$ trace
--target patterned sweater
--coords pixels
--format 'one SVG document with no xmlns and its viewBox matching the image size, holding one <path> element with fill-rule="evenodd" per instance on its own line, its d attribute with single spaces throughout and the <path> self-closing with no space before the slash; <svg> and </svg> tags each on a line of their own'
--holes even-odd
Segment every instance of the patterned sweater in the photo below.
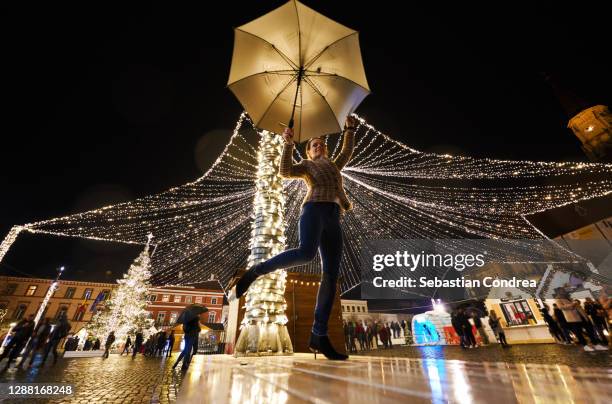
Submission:
<svg viewBox="0 0 612 404">
<path fill-rule="evenodd" d="M 340 171 L 349 161 L 352 155 L 354 147 L 354 132 L 346 130 L 344 135 L 342 149 L 338 156 L 332 161 L 326 157 L 322 157 L 315 160 L 304 159 L 297 164 L 293 164 L 292 157 L 294 146 L 293 144 L 285 144 L 282 155 L 279 172 L 282 177 L 289 178 L 301 178 L 306 181 L 308 188 L 308 192 L 303 202 L 335 202 L 339 204 L 342 212 L 352 209 L 352 205 L 344 191 L 342 177 Z"/>
</svg>

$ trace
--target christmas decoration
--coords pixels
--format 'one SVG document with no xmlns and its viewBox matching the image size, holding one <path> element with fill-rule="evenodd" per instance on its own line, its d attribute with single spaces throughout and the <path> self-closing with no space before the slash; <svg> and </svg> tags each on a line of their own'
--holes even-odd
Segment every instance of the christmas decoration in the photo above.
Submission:
<svg viewBox="0 0 612 404">
<path fill-rule="evenodd" d="M 610 194 L 612 190 L 612 165 L 597 163 L 511 161 L 421 152 L 394 140 L 360 118 L 355 151 L 352 160 L 342 171 L 345 188 L 355 208 L 342 217 L 345 245 L 341 267 L 343 293 L 359 284 L 361 253 L 367 239 L 454 239 L 477 238 L 508 239 L 542 239 L 546 237 L 525 218 L 529 214 Z M 152 281 L 156 284 L 189 284 L 207 280 L 214 272 L 224 285 L 237 268 L 246 268 L 253 249 L 252 236 L 259 170 L 258 148 L 264 134 L 256 130 L 244 112 L 240 117 L 228 143 L 213 165 L 200 179 L 158 194 L 81 213 L 14 227 L 0 246 L 0 258 L 6 253 L 21 231 L 130 243 L 146 244 L 148 233 L 155 233 L 156 254 L 151 258 Z M 285 247 L 297 246 L 299 209 L 307 188 L 301 180 L 283 180 L 284 201 Z M 293 269 L 311 274 L 320 272 L 320 262 L 316 258 L 312 263 Z M 326 138 L 333 158 L 342 140 L 338 134 Z M 282 208 L 280 202 L 271 202 L 269 207 Z M 303 158 L 296 149 L 296 162 Z M 266 226 L 277 226 L 276 218 Z"/>
<path fill-rule="evenodd" d="M 251 251 L 248 261 L 249 267 L 265 260 L 283 251 L 285 246 L 284 223 L 285 199 L 283 193 L 283 181 L 279 174 L 279 169 L 283 143 L 282 138 L 268 131 L 263 131 L 259 145 L 257 158 L 258 164 L 255 196 L 250 247 Z M 246 310 L 241 326 L 241 332 L 234 349 L 237 354 L 261 353 L 270 353 L 279 354 L 292 352 L 293 348 L 285 325 L 288 320 L 285 314 L 286 304 L 285 300 L 286 270 L 279 270 L 260 277 L 251 285 L 246 296 Z"/>
<path fill-rule="evenodd" d="M 115 331 L 116 344 L 123 343 L 126 339 L 128 334 L 134 335 L 137 331 L 142 331 L 145 338 L 149 335 L 153 326 L 153 320 L 149 318 L 147 295 L 150 287 L 150 273 L 149 240 L 140 255 L 136 258 L 123 278 L 116 281 L 119 285 L 113 292 L 110 299 L 106 303 L 104 310 L 100 310 L 95 314 L 87 328 L 89 333 L 104 341 L 111 331 Z"/>
</svg>

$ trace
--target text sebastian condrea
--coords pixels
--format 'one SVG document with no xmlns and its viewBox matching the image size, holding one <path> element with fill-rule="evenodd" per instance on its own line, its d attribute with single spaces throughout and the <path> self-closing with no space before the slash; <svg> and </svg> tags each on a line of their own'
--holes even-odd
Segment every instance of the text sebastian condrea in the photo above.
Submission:
<svg viewBox="0 0 612 404">
<path fill-rule="evenodd" d="M 505 279 L 497 279 L 490 277 L 484 277 L 482 280 L 478 279 L 466 279 L 462 277 L 457 279 L 442 279 L 437 277 L 433 278 L 421 277 L 418 280 L 413 278 L 403 277 L 396 279 L 384 279 L 381 277 L 376 277 L 372 280 L 375 287 L 384 288 L 388 287 L 395 288 L 430 287 L 440 287 L 444 288 L 463 287 L 472 288 L 484 286 L 485 287 L 536 287 L 538 283 L 534 280 L 520 279 L 515 278 Z"/>
</svg>

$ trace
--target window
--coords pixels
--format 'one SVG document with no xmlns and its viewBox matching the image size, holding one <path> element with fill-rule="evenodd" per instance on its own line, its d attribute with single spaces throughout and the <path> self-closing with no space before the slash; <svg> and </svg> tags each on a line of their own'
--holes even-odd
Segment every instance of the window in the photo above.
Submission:
<svg viewBox="0 0 612 404">
<path fill-rule="evenodd" d="M 209 323 L 213 323 L 215 322 L 216 312 L 212 311 L 214 312 L 210 312 L 208 316 L 208 321 Z"/>
<path fill-rule="evenodd" d="M 38 287 L 39 286 L 34 285 L 30 285 L 27 290 L 26 292 L 26 296 L 33 296 L 35 293 Z"/>
<path fill-rule="evenodd" d="M 27 309 L 27 305 L 25 304 L 20 304 L 16 309 L 13 316 L 15 320 L 21 320 L 23 317 Z"/>
<path fill-rule="evenodd" d="M 76 290 L 76 288 L 72 287 L 68 287 L 64 296 L 64 298 L 73 298 Z"/>
<path fill-rule="evenodd" d="M 501 303 L 500 306 L 501 308 L 508 326 L 523 325 L 528 325 L 530 319 L 534 319 L 533 313 L 529 305 L 526 300 L 521 300 L 508 303 Z"/>
<path fill-rule="evenodd" d="M 192 303 L 192 296 L 186 296 L 185 299 L 185 303 Z"/>
<path fill-rule="evenodd" d="M 56 314 L 55 319 L 61 318 L 59 317 L 63 315 L 65 316 L 66 315 L 68 310 L 68 306 L 62 305 L 58 310 Z"/>
<path fill-rule="evenodd" d="M 149 297 L 149 301 L 151 302 L 155 302 L 157 299 L 157 295 L 150 295 Z"/>
<path fill-rule="evenodd" d="M 211 303 L 212 305 L 216 305 L 217 303 L 217 298 L 211 298 Z"/>
<path fill-rule="evenodd" d="M 83 318 L 87 310 L 87 305 L 79 305 L 79 306 L 74 316 L 74 321 L 83 321 Z"/>
<path fill-rule="evenodd" d="M 170 316 L 169 324 L 175 324 L 178 316 L 178 312 L 172 312 Z"/>
<path fill-rule="evenodd" d="M 163 295 L 162 296 L 162 302 L 169 302 L 170 298 L 170 295 L 166 294 L 165 294 Z"/>
<path fill-rule="evenodd" d="M 89 288 L 88 288 L 84 290 L 83 299 L 85 300 L 87 300 L 91 299 L 91 296 L 93 292 L 93 289 Z"/>
<path fill-rule="evenodd" d="M 346 311 L 345 307 L 346 306 L 342 305 L 342 311 Z"/>
<path fill-rule="evenodd" d="M 165 318 L 166 314 L 165 312 L 159 312 L 157 316 L 156 325 L 164 325 Z"/>
<path fill-rule="evenodd" d="M 202 303 L 202 297 L 200 296 L 196 296 L 195 299 L 195 303 Z"/>
<path fill-rule="evenodd" d="M 361 310 L 360 306 L 357 306 L 357 312 L 361 312 Z"/>
<path fill-rule="evenodd" d="M 104 301 L 109 299 L 110 295 L 110 290 L 103 290 L 102 293 L 102 300 Z"/>
<path fill-rule="evenodd" d="M 176 302 L 180 303 L 181 301 L 181 296 L 179 295 L 175 295 L 174 298 L 174 302 Z"/>
<path fill-rule="evenodd" d="M 15 283 L 8 283 L 3 293 L 5 295 L 13 295 L 16 290 L 18 285 Z"/>
</svg>

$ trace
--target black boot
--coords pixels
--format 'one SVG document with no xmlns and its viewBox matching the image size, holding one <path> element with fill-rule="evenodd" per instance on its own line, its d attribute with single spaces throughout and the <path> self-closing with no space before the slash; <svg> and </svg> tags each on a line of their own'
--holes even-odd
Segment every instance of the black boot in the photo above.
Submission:
<svg viewBox="0 0 612 404">
<path fill-rule="evenodd" d="M 255 270 L 259 266 L 254 265 L 239 278 L 230 284 L 229 288 L 230 290 L 228 297 L 229 301 L 240 299 L 246 292 L 252 283 L 256 280 L 259 275 Z"/>
<path fill-rule="evenodd" d="M 348 355 L 343 354 L 336 351 L 333 347 L 327 335 L 323 336 L 318 336 L 312 333 L 311 334 L 309 344 L 309 348 L 315 355 L 315 360 L 317 352 L 324 353 L 325 357 L 331 360 L 344 360 L 348 359 Z"/>
</svg>

